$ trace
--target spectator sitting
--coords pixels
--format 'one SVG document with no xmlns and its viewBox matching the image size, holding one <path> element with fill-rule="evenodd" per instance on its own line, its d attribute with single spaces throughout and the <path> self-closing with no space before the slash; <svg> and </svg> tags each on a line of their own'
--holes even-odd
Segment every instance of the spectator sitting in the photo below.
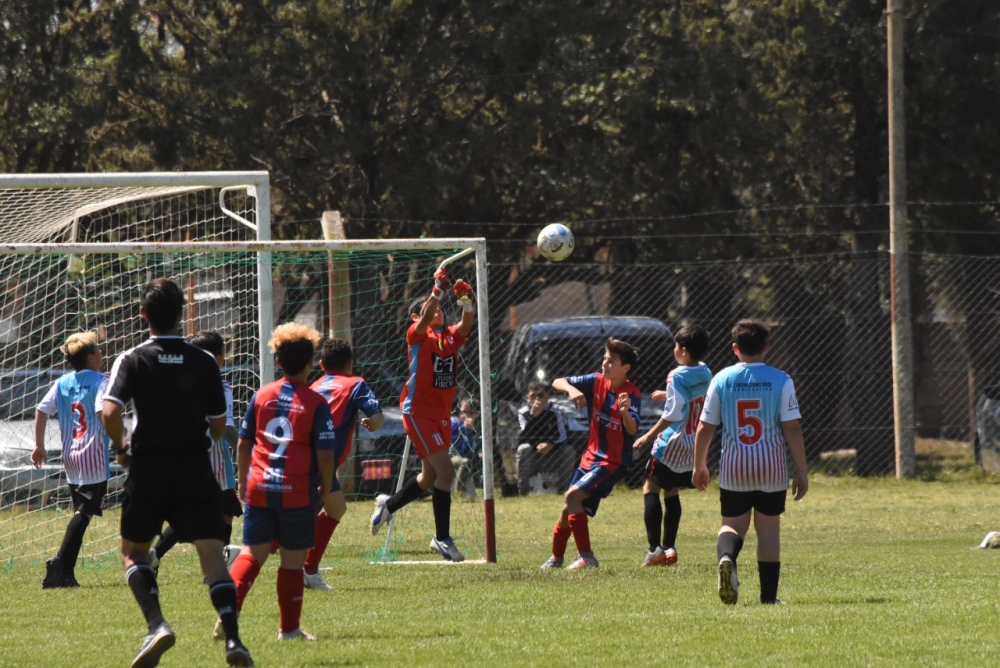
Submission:
<svg viewBox="0 0 1000 668">
<path fill-rule="evenodd" d="M 461 485 L 468 497 L 474 501 L 476 495 L 476 471 L 481 471 L 481 466 L 477 465 L 477 460 L 482 457 L 478 432 L 476 425 L 479 415 L 478 407 L 473 399 L 466 398 L 461 401 L 459 414 L 451 418 L 451 445 L 453 454 L 452 459 L 457 468 L 455 487 Z"/>
<path fill-rule="evenodd" d="M 555 475 L 557 486 L 553 493 L 565 492 L 578 457 L 566 443 L 567 437 L 566 421 L 561 411 L 550 401 L 551 389 L 547 383 L 535 380 L 528 385 L 526 404 L 518 411 L 519 429 L 517 455 L 517 482 L 519 495 L 527 495 L 531 490 L 533 476 L 544 471 Z"/>
</svg>

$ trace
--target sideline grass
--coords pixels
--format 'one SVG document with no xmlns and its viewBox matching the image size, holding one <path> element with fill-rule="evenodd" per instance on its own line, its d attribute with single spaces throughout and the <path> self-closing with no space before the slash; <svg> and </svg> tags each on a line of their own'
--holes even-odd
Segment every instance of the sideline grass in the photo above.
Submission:
<svg viewBox="0 0 1000 668">
<path fill-rule="evenodd" d="M 320 636 L 319 643 L 276 643 L 275 558 L 266 563 L 241 616 L 244 638 L 258 666 L 428 666 L 432 665 L 545 666 L 780 665 L 949 665 L 989 663 L 1000 648 L 996 574 L 1000 551 L 970 549 L 990 530 L 1000 530 L 996 509 L 997 485 L 988 481 L 938 482 L 815 477 L 805 501 L 790 504 L 783 521 L 782 606 L 759 606 L 753 532 L 740 556 L 741 600 L 735 608 L 721 605 L 715 591 L 715 534 L 718 528 L 717 491 L 683 493 L 684 512 L 678 544 L 680 563 L 672 568 L 639 569 L 645 549 L 641 492 L 619 489 L 603 503 L 590 531 L 601 569 L 582 572 L 537 570 L 549 552 L 551 529 L 562 502 L 558 496 L 497 499 L 499 563 L 495 565 L 372 565 L 338 557 L 338 543 L 371 540 L 365 527 L 371 504 L 353 504 L 329 551 L 334 569 L 323 572 L 334 592 L 306 592 L 302 626 Z M 81 575 L 82 589 L 41 591 L 42 564 L 12 564 L 0 576 L 0 666 L 128 666 L 146 629 L 117 565 L 103 561 Z M 179 642 L 160 662 L 165 667 L 224 665 L 221 646 L 210 639 L 214 618 L 192 549 L 182 545 L 161 568 L 162 604 Z"/>
</svg>

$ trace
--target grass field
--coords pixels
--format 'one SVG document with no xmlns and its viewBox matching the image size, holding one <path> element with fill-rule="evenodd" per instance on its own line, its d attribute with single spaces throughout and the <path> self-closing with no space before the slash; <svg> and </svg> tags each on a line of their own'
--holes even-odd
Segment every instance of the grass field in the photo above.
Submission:
<svg viewBox="0 0 1000 668">
<path fill-rule="evenodd" d="M 601 569 L 579 572 L 537 570 L 549 553 L 551 531 L 562 498 L 545 496 L 497 500 L 499 562 L 494 565 L 372 565 L 346 554 L 370 543 L 366 525 L 371 505 L 353 503 L 331 546 L 324 574 L 334 592 L 306 592 L 302 626 L 320 636 L 319 643 L 277 643 L 278 614 L 274 591 L 276 562 L 266 564 L 241 616 L 242 634 L 258 666 L 533 666 L 802 665 L 873 666 L 989 664 L 1000 649 L 999 551 L 972 549 L 989 530 L 1000 530 L 996 481 L 942 456 L 922 459 L 921 470 L 945 481 L 862 480 L 815 475 L 805 501 L 791 504 L 783 520 L 782 606 L 759 606 L 753 533 L 740 556 L 741 600 L 735 607 L 722 606 L 716 594 L 715 535 L 718 527 L 717 490 L 685 493 L 677 567 L 640 569 L 645 548 L 641 492 L 621 488 L 603 503 L 590 531 Z M 146 629 L 117 564 L 111 559 L 91 563 L 77 574 L 83 586 L 76 590 L 41 590 L 42 564 L 13 563 L 0 574 L 0 666 L 128 666 Z M 162 606 L 179 639 L 164 657 L 161 666 L 224 666 L 221 646 L 210 639 L 214 617 L 192 550 L 184 545 L 164 561 L 160 577 Z M 428 504 L 418 504 L 413 519 L 430 525 Z M 412 557 L 430 558 L 425 545 L 413 545 Z"/>
</svg>

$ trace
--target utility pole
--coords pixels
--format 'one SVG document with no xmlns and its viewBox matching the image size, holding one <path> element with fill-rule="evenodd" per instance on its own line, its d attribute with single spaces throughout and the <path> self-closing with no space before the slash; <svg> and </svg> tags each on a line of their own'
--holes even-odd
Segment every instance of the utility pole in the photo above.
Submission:
<svg viewBox="0 0 1000 668">
<path fill-rule="evenodd" d="M 916 475 L 912 327 L 909 238 L 906 202 L 905 111 L 904 100 L 904 0 L 887 0 L 888 120 L 889 148 L 889 204 L 892 343 L 895 454 L 897 478 L 910 478 Z"/>
</svg>

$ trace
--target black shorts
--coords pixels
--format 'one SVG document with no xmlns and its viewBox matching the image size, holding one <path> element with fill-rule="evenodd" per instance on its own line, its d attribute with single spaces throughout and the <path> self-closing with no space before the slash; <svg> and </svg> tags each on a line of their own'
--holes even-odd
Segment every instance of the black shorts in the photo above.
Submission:
<svg viewBox="0 0 1000 668">
<path fill-rule="evenodd" d="M 194 461 L 178 458 L 174 460 L 167 457 L 133 458 L 124 488 L 121 516 L 121 538 L 139 544 L 148 542 L 161 533 L 163 523 L 167 522 L 175 529 L 180 543 L 206 539 L 220 540 L 227 528 L 223 520 L 220 489 L 213 473 L 206 454 L 203 461 L 199 457 Z"/>
<path fill-rule="evenodd" d="M 647 466 L 647 479 L 665 490 L 678 488 L 687 489 L 693 489 L 692 476 L 692 471 L 680 472 L 675 471 L 666 465 L 660 462 L 651 456 Z"/>
<path fill-rule="evenodd" d="M 752 509 L 758 513 L 770 516 L 780 516 L 785 510 L 787 490 L 778 492 L 768 492 L 758 491 L 742 492 L 720 489 L 721 513 L 723 517 L 738 517 L 748 512 Z"/>
<path fill-rule="evenodd" d="M 243 514 L 243 506 L 236 493 L 235 489 L 228 489 L 226 490 L 221 490 L 220 500 L 222 512 L 224 516 L 234 517 L 241 517 Z"/>
<path fill-rule="evenodd" d="M 73 504 L 74 510 L 81 513 L 92 516 L 103 516 L 103 504 L 107 491 L 107 481 L 103 481 L 98 483 L 85 484 L 81 485 L 69 484 L 70 493 Z"/>
</svg>

